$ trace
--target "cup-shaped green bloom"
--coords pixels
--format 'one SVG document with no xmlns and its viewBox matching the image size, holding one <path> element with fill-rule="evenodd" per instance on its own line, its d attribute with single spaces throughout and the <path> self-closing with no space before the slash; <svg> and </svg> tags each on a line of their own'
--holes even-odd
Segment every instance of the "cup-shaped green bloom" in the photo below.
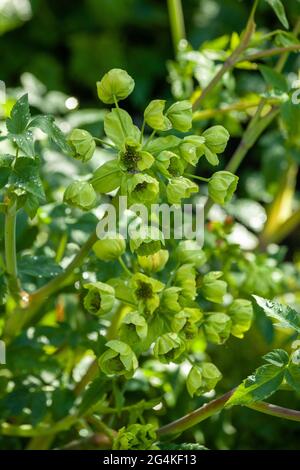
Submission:
<svg viewBox="0 0 300 470">
<path fill-rule="evenodd" d="M 184 240 L 179 243 L 176 249 L 175 254 L 177 261 L 181 264 L 186 264 L 193 263 L 197 268 L 203 266 L 207 260 L 206 256 L 204 252 L 200 247 L 197 241 L 193 240 Z"/>
<path fill-rule="evenodd" d="M 251 302 L 245 299 L 235 299 L 229 307 L 227 313 L 230 317 L 232 322 L 231 333 L 234 337 L 243 338 L 246 331 L 248 331 L 251 325 L 253 317 L 253 310 Z"/>
<path fill-rule="evenodd" d="M 135 84 L 133 79 L 125 70 L 116 68 L 112 69 L 104 75 L 100 82 L 97 82 L 97 90 L 99 99 L 106 104 L 112 104 L 115 100 L 118 101 L 126 99 L 132 92 L 134 88 Z"/>
<path fill-rule="evenodd" d="M 208 313 L 204 323 L 204 330 L 206 338 L 209 341 L 216 344 L 223 344 L 228 338 L 230 334 L 231 330 L 231 326 L 232 322 L 229 316 L 223 313 L 217 313 Z"/>
<path fill-rule="evenodd" d="M 161 250 L 162 245 L 164 244 L 164 240 L 162 232 L 156 227 L 142 227 L 133 233 L 130 240 L 130 247 L 131 251 L 136 253 L 141 256 L 146 256 L 154 254 Z"/>
<path fill-rule="evenodd" d="M 228 132 L 223 126 L 219 125 L 216 125 L 211 127 L 202 133 L 202 137 L 206 138 L 205 139 L 205 144 L 213 153 L 218 154 L 224 152 L 224 151 L 226 147 L 230 136 Z"/>
<path fill-rule="evenodd" d="M 192 105 L 190 101 L 184 100 L 183 101 L 179 101 L 170 106 L 166 114 L 166 115 L 171 122 L 174 129 L 182 132 L 186 132 L 190 130 L 192 126 L 193 113 L 192 112 Z"/>
<path fill-rule="evenodd" d="M 188 302 L 195 299 L 196 295 L 196 272 L 195 268 L 193 264 L 184 264 L 178 268 L 175 274 L 174 279 L 174 284 L 181 289 L 179 299 L 180 304 L 183 306 Z"/>
<path fill-rule="evenodd" d="M 158 197 L 159 193 L 159 184 L 157 180 L 150 175 L 146 174 L 137 173 L 137 174 L 123 178 L 121 188 L 123 194 L 127 194 L 128 198 L 129 204 L 140 203 L 147 205 L 150 204 L 155 203 Z"/>
<path fill-rule="evenodd" d="M 85 162 L 89 161 L 92 157 L 94 153 L 96 146 L 94 139 L 91 134 L 87 131 L 82 129 L 73 129 L 68 138 L 68 143 L 72 151 L 72 156 L 77 159 Z"/>
<path fill-rule="evenodd" d="M 152 129 L 161 131 L 165 131 L 171 129 L 172 125 L 169 119 L 164 115 L 165 105 L 166 104 L 165 100 L 152 100 L 146 108 L 144 112 L 144 117 L 145 121 Z"/>
<path fill-rule="evenodd" d="M 223 303 L 223 298 L 226 293 L 227 289 L 227 282 L 218 279 L 223 276 L 223 273 L 219 271 L 212 271 L 205 275 L 204 275 L 201 288 L 201 292 L 206 299 L 212 302 L 217 303 Z"/>
<path fill-rule="evenodd" d="M 83 288 L 88 289 L 88 292 L 84 298 L 84 306 L 87 311 L 92 314 L 99 315 L 105 314 L 111 311 L 113 307 L 115 299 L 115 292 L 113 287 L 107 284 L 100 282 L 95 282 L 93 283 L 85 284 Z"/>
<path fill-rule="evenodd" d="M 201 136 L 193 135 L 189 135 L 184 138 L 180 146 L 180 154 L 183 159 L 188 163 L 194 166 L 198 163 L 199 158 L 204 154 L 204 145 L 205 139 Z"/>
<path fill-rule="evenodd" d="M 138 366 L 138 362 L 135 354 L 132 350 L 129 345 L 121 341 L 117 340 L 112 340 L 105 344 L 109 348 L 99 357 L 99 364 L 100 368 L 106 375 L 110 376 L 119 375 L 123 375 L 127 378 L 131 378 Z"/>
<path fill-rule="evenodd" d="M 147 314 L 152 314 L 156 310 L 159 305 L 160 301 L 158 293 L 162 291 L 164 287 L 164 284 L 157 280 L 149 277 L 141 273 L 137 273 L 132 276 L 130 282 L 130 286 L 132 290 L 134 298 L 137 303 L 140 310 Z"/>
<path fill-rule="evenodd" d="M 141 339 L 146 339 L 148 331 L 148 327 L 147 323 L 145 319 L 141 314 L 135 311 L 126 315 L 122 322 L 120 329 L 120 338 L 126 340 L 127 343 L 134 344 Z"/>
<path fill-rule="evenodd" d="M 186 178 L 182 176 L 176 177 L 169 180 L 167 187 L 167 196 L 169 204 L 180 204 L 182 199 L 188 198 L 194 193 L 198 192 L 198 185 Z"/>
<path fill-rule="evenodd" d="M 159 448 L 154 444 L 157 439 L 156 435 L 155 428 L 152 424 L 133 424 L 126 427 L 122 427 L 118 432 L 117 436 L 114 438 L 112 448 L 114 450 L 155 450 Z"/>
<path fill-rule="evenodd" d="M 86 211 L 91 209 L 96 205 L 97 196 L 93 187 L 90 183 L 83 181 L 73 181 L 66 189 L 64 195 L 64 202 L 72 206 L 80 209 Z"/>
<path fill-rule="evenodd" d="M 163 290 L 160 301 L 160 310 L 164 313 L 174 313 L 179 312 L 182 308 L 179 302 L 180 295 L 181 291 L 181 288 L 173 286 L 174 287 L 169 287 Z"/>
<path fill-rule="evenodd" d="M 203 313 L 200 309 L 196 308 L 189 308 L 187 307 L 180 311 L 181 312 L 176 313 L 172 320 L 171 324 L 173 332 L 184 334 L 186 340 L 190 340 L 195 338 L 198 332 L 198 327 L 197 325 L 203 317 Z"/>
<path fill-rule="evenodd" d="M 200 366 L 194 365 L 191 369 L 188 375 L 186 384 L 189 393 L 192 398 L 194 395 L 198 396 L 208 392 L 214 389 L 216 385 L 221 379 L 222 375 L 218 368 L 212 363 L 205 362 Z"/>
<path fill-rule="evenodd" d="M 154 157 L 148 152 L 141 149 L 141 143 L 137 142 L 131 138 L 127 138 L 124 144 L 123 148 L 119 153 L 119 164 L 121 169 L 130 173 L 134 173 L 138 171 L 143 171 L 151 167 L 154 161 Z"/>
<path fill-rule="evenodd" d="M 184 343 L 179 337 L 176 333 L 166 333 L 158 338 L 155 343 L 153 351 L 155 356 L 160 362 L 165 363 L 175 362 L 181 355 L 184 351 L 185 347 Z"/>
<path fill-rule="evenodd" d="M 175 177 L 180 176 L 183 174 L 186 167 L 186 162 L 180 158 L 180 156 L 173 152 L 168 150 L 163 150 L 158 156 L 156 160 L 156 165 L 158 169 L 164 176 L 169 177 Z"/>
<path fill-rule="evenodd" d="M 223 205 L 228 202 L 231 198 L 237 187 L 238 181 L 238 177 L 230 172 L 226 171 L 220 171 L 214 173 L 210 179 L 208 183 L 208 189 L 209 195 L 214 202 Z"/>
<path fill-rule="evenodd" d="M 163 270 L 169 258 L 169 252 L 166 250 L 160 249 L 160 250 L 154 253 L 147 256 L 142 256 L 138 255 L 138 262 L 139 264 L 145 272 L 154 273 Z"/>
<path fill-rule="evenodd" d="M 93 250 L 97 257 L 101 260 L 105 261 L 109 261 L 117 259 L 124 253 L 126 248 L 126 244 L 124 238 L 121 234 L 117 233 L 106 233 L 104 237 L 96 242 L 93 246 Z"/>
</svg>

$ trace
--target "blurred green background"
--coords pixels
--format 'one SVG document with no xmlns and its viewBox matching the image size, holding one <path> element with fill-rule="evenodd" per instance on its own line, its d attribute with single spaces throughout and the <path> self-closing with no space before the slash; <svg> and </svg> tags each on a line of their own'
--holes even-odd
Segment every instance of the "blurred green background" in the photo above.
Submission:
<svg viewBox="0 0 300 470">
<path fill-rule="evenodd" d="M 108 70 L 113 67 L 125 68 L 136 80 L 136 89 L 126 106 L 136 114 L 142 111 L 150 99 L 160 97 L 172 97 L 167 77 L 167 61 L 174 58 L 166 0 L 68 0 L 0 0 L 0 39 L 1 61 L 0 78 L 10 88 L 16 88 L 33 79 L 28 72 L 38 79 L 52 95 L 50 112 L 65 114 L 58 101 L 72 95 L 78 97 L 80 108 L 102 108 L 97 98 L 95 83 Z M 230 449 L 299 449 L 300 434 L 299 425 L 238 408 L 207 421 L 197 430 L 199 442 L 203 432 L 206 437 L 205 443 L 209 448 Z M 183 5 L 188 39 L 196 49 L 204 41 L 235 31 L 240 32 L 247 19 L 251 2 L 244 0 L 184 0 Z M 221 383 L 225 391 L 238 382 L 255 367 L 261 363 L 260 356 L 275 345 L 254 328 L 243 341 L 231 340 L 220 352 L 212 351 L 212 356 L 226 379 Z M 271 30 L 280 26 L 267 4 L 262 4 L 258 10 L 257 21 L 260 29 Z M 180 413 L 176 405 L 168 416 L 168 421 L 191 410 L 191 402 L 187 399 L 186 391 L 177 397 L 177 403 L 183 404 Z M 284 406 L 297 407 L 297 400 L 293 394 L 280 392 L 274 400 Z M 299 3 L 295 0 L 285 0 L 288 17 L 292 24 L 299 9 Z M 265 162 L 269 158 L 268 168 L 272 167 L 272 182 L 274 177 L 274 168 L 280 172 L 280 164 L 275 168 L 270 155 L 271 149 L 266 138 Z M 245 164 L 243 170 L 249 178 L 248 169 L 254 174 L 255 160 Z M 254 193 L 247 192 L 242 186 L 239 193 L 255 199 Z M 293 251 L 298 247 L 298 241 L 293 240 Z M 256 200 L 263 201 L 263 196 L 261 191 Z M 261 150 L 254 156 L 258 160 Z"/>
</svg>

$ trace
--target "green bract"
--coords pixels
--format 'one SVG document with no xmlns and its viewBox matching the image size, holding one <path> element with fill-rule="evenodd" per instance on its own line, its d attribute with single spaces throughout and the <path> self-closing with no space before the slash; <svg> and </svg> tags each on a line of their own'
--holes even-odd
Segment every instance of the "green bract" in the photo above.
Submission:
<svg viewBox="0 0 300 470">
<path fill-rule="evenodd" d="M 159 448 L 154 445 L 156 438 L 155 427 L 151 424 L 133 424 L 127 427 L 119 428 L 118 434 L 116 438 L 114 438 L 112 449 L 115 450 L 147 450 L 149 449 L 154 450 Z"/>
<path fill-rule="evenodd" d="M 212 152 L 216 154 L 223 153 L 227 145 L 230 136 L 227 130 L 223 126 L 218 125 L 211 127 L 203 132 L 201 136 L 205 138 L 205 144 L 210 150 Z"/>
<path fill-rule="evenodd" d="M 86 162 L 90 160 L 93 156 L 96 146 L 94 139 L 90 133 L 85 130 L 81 129 L 74 129 L 70 134 L 68 138 L 68 143 L 73 152 L 72 155 L 75 158 L 82 161 L 82 162 Z"/>
<path fill-rule="evenodd" d="M 121 334 L 127 342 L 129 338 L 132 333 L 135 333 L 135 342 L 139 339 L 145 339 L 147 335 L 148 331 L 148 325 L 145 319 L 142 315 L 137 312 L 131 312 L 126 315 L 122 322 L 121 329 Z"/>
<path fill-rule="evenodd" d="M 239 338 L 243 338 L 245 332 L 249 330 L 252 321 L 253 315 L 253 310 L 251 302 L 245 299 L 235 299 L 230 306 L 227 311 L 227 313 L 231 319 L 232 323 L 231 334 Z"/>
<path fill-rule="evenodd" d="M 128 344 L 118 340 L 112 340 L 106 343 L 108 350 L 103 353 L 99 359 L 99 365 L 101 369 L 105 374 L 110 376 L 117 375 L 124 375 L 129 378 L 131 377 L 138 366 L 138 362 L 136 356 Z"/>
<path fill-rule="evenodd" d="M 209 195 L 213 201 L 222 205 L 228 202 L 231 198 L 236 189 L 238 181 L 238 177 L 235 175 L 227 171 L 220 171 L 213 174 L 209 181 L 208 185 L 208 189 Z"/>
<path fill-rule="evenodd" d="M 189 308 L 187 307 L 182 310 L 174 315 L 172 322 L 172 327 L 173 331 L 179 333 L 183 334 L 186 340 L 190 340 L 196 337 L 198 330 L 198 325 L 197 325 L 202 318 L 203 314 L 201 310 L 197 308 Z"/>
<path fill-rule="evenodd" d="M 192 126 L 192 120 L 193 116 L 192 109 L 192 103 L 186 100 L 184 100 L 175 103 L 169 107 L 168 111 L 167 111 L 166 115 L 171 122 L 173 128 L 179 131 L 186 132 L 190 130 Z"/>
<path fill-rule="evenodd" d="M 184 138 L 180 146 L 180 153 L 183 159 L 188 163 L 194 166 L 198 163 L 199 158 L 204 154 L 204 145 L 205 141 L 204 137 L 195 135 L 189 135 Z"/>
<path fill-rule="evenodd" d="M 188 198 L 194 193 L 198 192 L 198 188 L 197 184 L 182 176 L 170 179 L 167 188 L 167 196 L 169 204 L 179 204 L 182 199 Z"/>
<path fill-rule="evenodd" d="M 96 194 L 93 187 L 90 183 L 83 181 L 74 181 L 69 185 L 65 191 L 64 196 L 64 202 L 70 205 L 86 211 L 91 209 L 95 206 L 97 198 Z"/>
<path fill-rule="evenodd" d="M 161 131 L 165 131 L 171 129 L 172 125 L 170 121 L 164 114 L 165 104 L 165 100 L 152 100 L 147 107 L 144 112 L 144 117 L 145 121 L 152 129 Z"/>
<path fill-rule="evenodd" d="M 126 248 L 126 244 L 124 238 L 121 234 L 115 233 L 112 234 L 108 233 L 105 236 L 105 237 L 95 243 L 93 247 L 93 250 L 97 257 L 98 258 L 104 261 L 110 261 L 118 258 L 124 253 Z"/>
<path fill-rule="evenodd" d="M 176 272 L 174 278 L 174 284 L 181 289 L 179 299 L 181 304 L 184 305 L 186 304 L 186 301 L 194 300 L 196 296 L 196 273 L 195 268 L 193 264 L 185 264 L 180 266 Z"/>
<path fill-rule="evenodd" d="M 126 71 L 121 69 L 116 68 L 112 69 L 104 75 L 100 82 L 97 82 L 97 86 L 98 96 L 105 104 L 111 104 L 115 102 L 115 100 L 118 101 L 126 99 L 132 92 L 135 85 L 134 80 L 130 77 Z"/>
<path fill-rule="evenodd" d="M 164 244 L 163 234 L 158 228 L 154 227 L 142 227 L 134 233 L 130 240 L 130 245 L 131 251 L 136 253 L 141 256 L 147 256 L 152 255 L 157 252 L 161 250 L 162 244 Z"/>
<path fill-rule="evenodd" d="M 177 176 L 181 176 L 185 170 L 186 164 L 180 157 L 180 156 L 173 152 L 172 151 L 164 150 L 158 156 L 156 160 L 156 165 L 160 172 L 162 174 L 167 177 Z"/>
<path fill-rule="evenodd" d="M 210 272 L 204 276 L 202 281 L 201 292 L 206 299 L 212 302 L 218 303 L 222 303 L 223 299 L 227 289 L 227 284 L 223 281 L 218 279 L 224 274 L 218 271 L 216 272 Z"/>
<path fill-rule="evenodd" d="M 152 314 L 156 309 L 159 305 L 160 302 L 158 293 L 162 291 L 164 284 L 157 280 L 149 277 L 141 273 L 138 273 L 133 275 L 130 281 L 130 286 L 133 291 L 134 297 L 138 305 L 140 310 L 147 314 Z"/>
<path fill-rule="evenodd" d="M 150 175 L 138 173 L 131 176 L 125 176 L 122 181 L 121 190 L 124 195 L 128 194 L 128 200 L 129 204 L 142 203 L 147 205 L 148 204 L 155 203 L 158 197 L 159 193 L 159 185 L 157 180 Z"/>
<path fill-rule="evenodd" d="M 155 356 L 163 363 L 167 363 L 176 361 L 184 351 L 185 347 L 183 342 L 176 333 L 166 333 L 158 338 L 155 343 L 153 352 Z"/>
<path fill-rule="evenodd" d="M 198 396 L 210 391 L 215 388 L 216 384 L 222 379 L 222 375 L 218 368 L 212 363 L 205 362 L 199 366 L 196 365 L 192 367 L 188 375 L 187 380 L 187 388 L 190 396 L 198 395 Z"/>
<path fill-rule="evenodd" d="M 174 287 L 169 287 L 163 290 L 160 301 L 160 309 L 164 312 L 169 312 L 173 313 L 175 312 L 179 312 L 182 308 L 179 302 L 181 288 L 173 286 Z"/>
<path fill-rule="evenodd" d="M 169 251 L 165 250 L 160 249 L 160 250 L 153 254 L 148 255 L 146 256 L 142 256 L 138 255 L 138 262 L 144 271 L 149 272 L 153 272 L 154 273 L 163 270 L 169 258 Z"/>
<path fill-rule="evenodd" d="M 85 284 L 83 288 L 88 289 L 88 293 L 86 295 L 84 299 L 84 306 L 89 313 L 97 315 L 101 315 L 110 312 L 113 307 L 115 298 L 115 293 L 114 288 L 107 284 L 100 282 L 95 282 L 93 283 Z"/>
<path fill-rule="evenodd" d="M 204 325 L 204 329 L 207 340 L 213 343 L 220 344 L 224 343 L 228 338 L 230 334 L 232 322 L 229 316 L 223 313 L 208 313 Z"/>
<path fill-rule="evenodd" d="M 205 264 L 206 260 L 206 256 L 203 250 L 195 240 L 187 240 L 179 242 L 175 252 L 176 258 L 180 264 L 185 264 L 192 263 L 198 268 Z"/>
</svg>

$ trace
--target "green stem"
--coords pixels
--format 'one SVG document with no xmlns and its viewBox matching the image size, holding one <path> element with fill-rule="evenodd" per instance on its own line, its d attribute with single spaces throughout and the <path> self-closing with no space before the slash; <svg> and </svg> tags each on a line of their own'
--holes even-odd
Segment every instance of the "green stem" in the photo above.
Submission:
<svg viewBox="0 0 300 470">
<path fill-rule="evenodd" d="M 271 57 L 275 55 L 282 55 L 280 54 L 296 51 L 300 49 L 300 44 L 289 45 L 291 46 L 273 48 L 254 53 L 250 55 L 246 55 L 238 59 L 236 63 L 247 61 L 255 61 L 259 59 L 267 57 Z"/>
<path fill-rule="evenodd" d="M 115 95 L 113 95 L 115 105 L 118 116 L 122 130 L 124 138 L 126 138 L 126 130 L 124 126 L 124 124 L 122 120 L 120 112 L 120 108 L 118 104 L 118 102 Z"/>
<path fill-rule="evenodd" d="M 8 282 L 10 291 L 13 297 L 17 297 L 20 289 L 18 278 L 17 266 L 16 245 L 16 224 L 17 208 L 17 204 L 15 201 L 12 205 L 8 206 L 6 211 L 5 218 L 5 252 L 6 270 L 8 277 Z"/>
<path fill-rule="evenodd" d="M 208 182 L 209 182 L 210 178 L 201 177 L 197 175 L 194 175 L 189 173 L 185 173 L 184 176 L 191 178 L 193 178 L 201 181 Z"/>
<path fill-rule="evenodd" d="M 121 266 L 126 273 L 127 275 L 131 277 L 132 275 L 131 271 L 128 269 L 121 256 L 120 258 L 119 256 L 118 260 Z"/>
<path fill-rule="evenodd" d="M 140 144 L 144 143 L 143 142 L 143 139 L 145 127 L 146 122 L 145 124 L 145 119 L 143 119 L 142 127 L 141 129 L 140 140 Z"/>
<path fill-rule="evenodd" d="M 153 139 L 156 133 L 156 130 L 153 130 L 145 145 L 143 149 L 145 150 L 150 143 Z"/>
<path fill-rule="evenodd" d="M 183 13 L 181 0 L 168 0 L 168 7 L 170 23 L 173 43 L 175 55 L 176 57 L 178 50 L 178 46 L 181 40 L 186 38 L 185 30 L 184 17 Z"/>
<path fill-rule="evenodd" d="M 94 141 L 100 143 L 100 144 L 108 146 L 116 150 L 118 148 L 113 144 L 109 143 L 102 139 L 95 137 L 93 137 Z"/>
</svg>

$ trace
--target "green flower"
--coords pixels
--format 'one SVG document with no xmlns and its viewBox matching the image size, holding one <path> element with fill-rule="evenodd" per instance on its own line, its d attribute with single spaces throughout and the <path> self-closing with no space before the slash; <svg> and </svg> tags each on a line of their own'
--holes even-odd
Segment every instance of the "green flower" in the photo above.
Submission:
<svg viewBox="0 0 300 470">
<path fill-rule="evenodd" d="M 119 156 L 119 163 L 121 170 L 129 172 L 134 173 L 138 171 L 143 171 L 151 167 L 154 161 L 153 156 L 148 152 L 142 150 L 140 144 L 131 138 L 127 138 L 124 144 L 124 149 L 120 151 Z"/>
<path fill-rule="evenodd" d="M 173 104 L 167 111 L 166 115 L 171 122 L 174 128 L 175 129 L 182 132 L 186 132 L 190 130 L 192 126 L 193 113 L 192 112 L 192 103 L 186 100 L 182 100 L 184 101 L 179 101 Z"/>
<path fill-rule="evenodd" d="M 161 231 L 156 227 L 141 227 L 134 235 L 130 240 L 130 248 L 132 252 L 136 252 L 138 255 L 145 256 L 152 255 L 160 251 L 162 246 L 164 243 L 163 235 Z"/>
<path fill-rule="evenodd" d="M 147 107 L 144 112 L 144 117 L 145 121 L 152 129 L 156 130 L 165 131 L 171 129 L 172 125 L 170 121 L 164 114 L 165 104 L 165 100 L 152 100 Z"/>
<path fill-rule="evenodd" d="M 129 338 L 133 336 L 134 341 L 132 341 L 133 344 L 140 339 L 146 339 L 148 331 L 148 327 L 147 323 L 145 319 L 142 315 L 135 311 L 136 312 L 131 312 L 125 316 L 126 317 L 122 320 L 122 324 L 120 330 L 121 337 L 128 342 Z"/>
<path fill-rule="evenodd" d="M 174 279 L 174 284 L 181 289 L 179 299 L 180 304 L 185 306 L 187 302 L 195 299 L 196 295 L 196 272 L 195 268 L 193 264 L 184 264 L 178 268 L 175 274 Z"/>
<path fill-rule="evenodd" d="M 91 134 L 85 130 L 79 129 L 74 129 L 70 134 L 68 138 L 68 143 L 72 151 L 72 156 L 77 159 L 85 162 L 89 161 L 92 157 L 94 153 L 96 146 L 95 142 Z"/>
<path fill-rule="evenodd" d="M 155 428 L 152 424 L 133 424 L 129 426 L 119 429 L 117 437 L 113 441 L 112 450 L 155 450 L 159 448 L 153 444 L 157 439 L 156 435 Z"/>
<path fill-rule="evenodd" d="M 192 193 L 198 192 L 198 188 L 197 184 L 182 176 L 176 177 L 169 180 L 167 187 L 167 196 L 169 204 L 180 204 L 181 200 L 190 197 Z"/>
<path fill-rule="evenodd" d="M 181 288 L 173 286 L 174 287 L 169 287 L 163 290 L 160 301 L 160 310 L 164 313 L 170 313 L 179 312 L 182 308 L 179 302 Z"/>
<path fill-rule="evenodd" d="M 214 389 L 216 385 L 221 379 L 222 375 L 218 368 L 212 363 L 208 363 L 204 362 L 200 367 L 196 365 L 192 367 L 188 375 L 186 385 L 189 393 L 192 398 L 195 395 L 199 396 L 210 391 Z"/>
<path fill-rule="evenodd" d="M 142 256 L 138 255 L 138 262 L 144 271 L 148 272 L 152 272 L 154 273 L 163 270 L 169 258 L 169 252 L 166 250 L 160 249 L 160 250 L 153 254 L 148 255 L 146 256 Z"/>
<path fill-rule="evenodd" d="M 158 169 L 164 176 L 169 177 L 174 177 L 181 176 L 184 172 L 186 164 L 180 157 L 180 156 L 171 151 L 165 150 L 160 153 L 156 159 L 156 165 Z"/>
<path fill-rule="evenodd" d="M 109 261 L 117 259 L 124 253 L 126 248 L 126 244 L 124 239 L 122 235 L 117 233 L 107 233 L 104 238 L 96 242 L 93 246 L 93 250 L 97 257 L 101 260 L 105 261 Z"/>
<path fill-rule="evenodd" d="M 95 282 L 93 283 L 85 284 L 83 288 L 88 289 L 88 292 L 84 298 L 84 306 L 89 313 L 97 315 L 101 315 L 110 312 L 113 307 L 115 298 L 115 292 L 113 287 L 107 284 L 100 282 Z"/>
<path fill-rule="evenodd" d="M 204 252 L 200 247 L 198 243 L 194 240 L 187 240 L 179 242 L 177 247 L 175 253 L 176 258 L 180 264 L 192 263 L 198 268 L 205 264 L 206 260 L 206 256 Z"/>
<path fill-rule="evenodd" d="M 174 315 L 171 325 L 174 332 L 184 334 L 186 340 L 190 340 L 196 337 L 198 332 L 198 328 L 197 323 L 202 319 L 203 315 L 202 311 L 197 308 L 187 308 L 187 307 Z"/>
<path fill-rule="evenodd" d="M 99 366 L 102 371 L 108 376 L 119 375 L 123 375 L 127 378 L 131 378 L 138 366 L 138 362 L 136 356 L 128 344 L 118 340 L 112 340 L 105 344 L 109 349 L 104 352 L 99 359 Z"/>
<path fill-rule="evenodd" d="M 243 338 L 246 331 L 248 331 L 251 325 L 253 317 L 253 310 L 251 302 L 245 299 L 235 299 L 229 307 L 227 313 L 231 319 L 232 323 L 231 332 L 232 335 L 239 338 Z"/>
<path fill-rule="evenodd" d="M 227 171 L 220 171 L 213 174 L 208 183 L 208 189 L 209 195 L 214 202 L 223 205 L 228 202 L 231 198 L 237 187 L 238 181 L 239 178 L 235 175 Z"/>
<path fill-rule="evenodd" d="M 132 78 L 126 71 L 121 69 L 116 68 L 111 70 L 104 75 L 100 82 L 97 82 L 97 90 L 99 99 L 106 104 L 113 104 L 115 100 L 118 101 L 126 99 L 132 92 L 134 88 L 135 84 Z"/>
<path fill-rule="evenodd" d="M 226 293 L 227 289 L 227 283 L 224 281 L 218 279 L 223 276 L 223 273 L 218 271 L 214 272 L 212 271 L 205 275 L 202 280 L 201 291 L 204 297 L 208 300 L 215 303 L 223 303 L 223 298 Z"/>
<path fill-rule="evenodd" d="M 231 330 L 231 326 L 232 322 L 229 316 L 223 313 L 208 313 L 204 325 L 204 330 L 206 338 L 209 341 L 216 344 L 223 344 L 228 338 L 230 334 Z"/>
<path fill-rule="evenodd" d="M 180 153 L 183 159 L 188 163 L 194 166 L 196 165 L 199 159 L 204 153 L 204 144 L 205 140 L 202 136 L 192 135 L 184 137 L 183 142 L 180 146 Z"/>
<path fill-rule="evenodd" d="M 72 206 L 86 211 L 91 209 L 96 205 L 97 196 L 92 185 L 90 183 L 83 181 L 73 181 L 66 189 L 64 195 L 64 202 Z"/>
<path fill-rule="evenodd" d="M 139 203 L 148 204 L 154 203 L 157 199 L 159 194 L 159 184 L 157 180 L 149 175 L 139 173 L 123 178 L 121 190 L 122 190 L 122 194 L 128 194 L 129 204 Z"/>
<path fill-rule="evenodd" d="M 183 352 L 185 348 L 183 341 L 179 337 L 176 333 L 166 333 L 158 338 L 154 346 L 154 355 L 160 362 L 164 363 L 168 363 L 176 361 L 180 357 Z"/>
<path fill-rule="evenodd" d="M 227 145 L 230 136 L 228 132 L 224 127 L 220 125 L 216 125 L 211 127 L 202 133 L 202 135 L 205 139 L 205 144 L 210 150 L 212 152 L 216 154 L 223 153 Z"/>
<path fill-rule="evenodd" d="M 159 305 L 160 302 L 158 293 L 162 291 L 164 287 L 164 284 L 157 280 L 149 277 L 141 273 L 137 273 L 132 276 L 130 283 L 130 286 L 133 291 L 133 295 L 135 300 L 138 304 L 139 309 L 146 313 L 152 314 L 156 309 Z"/>
</svg>

